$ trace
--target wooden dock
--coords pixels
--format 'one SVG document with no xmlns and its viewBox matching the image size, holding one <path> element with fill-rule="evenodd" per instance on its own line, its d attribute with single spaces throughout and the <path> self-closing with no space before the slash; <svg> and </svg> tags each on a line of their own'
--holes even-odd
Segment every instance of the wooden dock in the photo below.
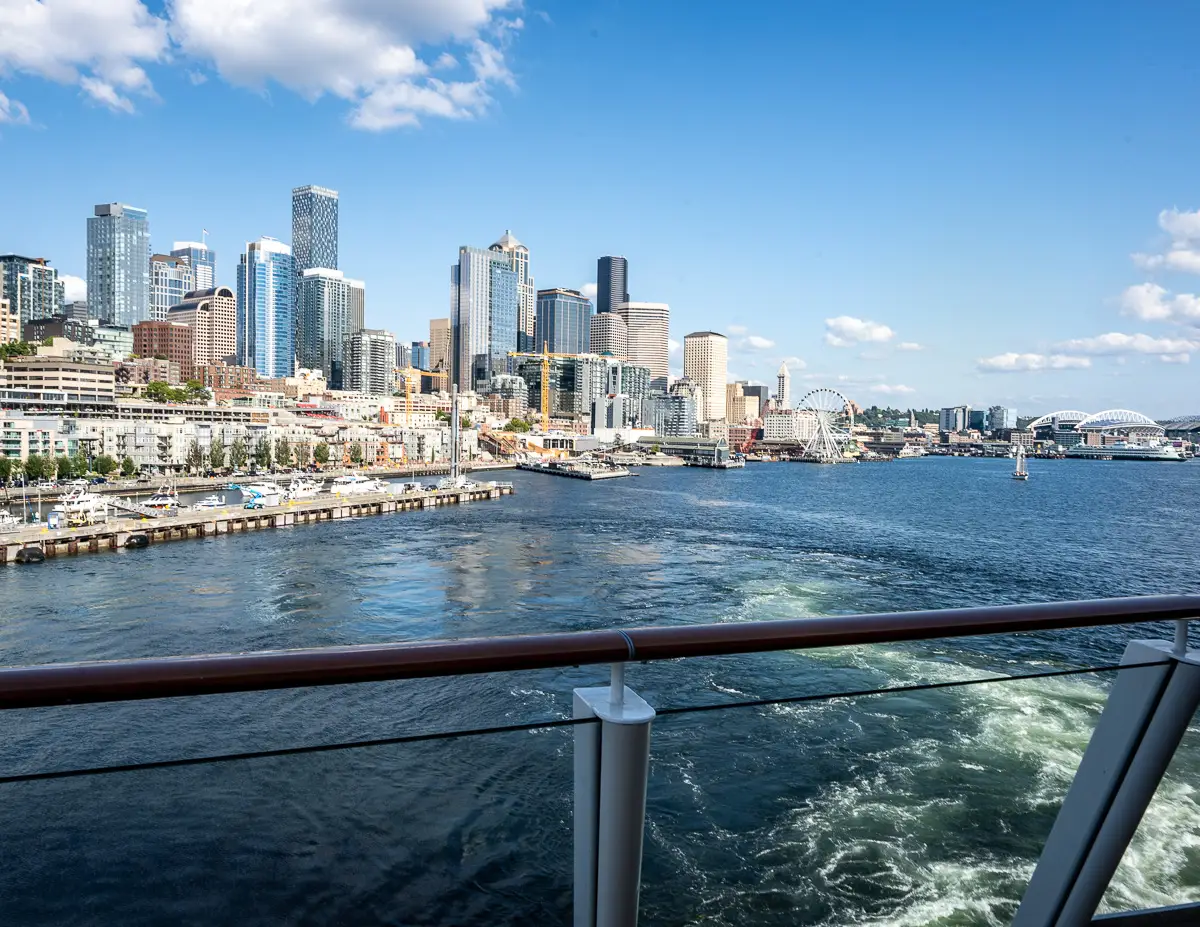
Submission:
<svg viewBox="0 0 1200 927">
<path fill-rule="evenodd" d="M 16 563 L 18 553 L 24 549 L 38 548 L 46 559 L 85 553 L 122 550 L 127 547 L 309 524 L 338 519 L 378 515 L 500 498 L 513 492 L 511 484 L 492 486 L 484 484 L 476 488 L 396 494 L 382 493 L 348 497 L 333 496 L 290 503 L 263 509 L 249 510 L 237 505 L 199 512 L 182 512 L 151 520 L 117 519 L 92 526 L 51 530 L 42 525 L 0 535 L 0 565 Z"/>
</svg>

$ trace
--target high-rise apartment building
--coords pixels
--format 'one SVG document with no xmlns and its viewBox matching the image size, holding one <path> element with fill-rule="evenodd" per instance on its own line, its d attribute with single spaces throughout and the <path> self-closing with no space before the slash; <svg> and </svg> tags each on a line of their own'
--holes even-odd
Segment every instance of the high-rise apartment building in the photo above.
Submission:
<svg viewBox="0 0 1200 927">
<path fill-rule="evenodd" d="M 705 422 L 723 420 L 726 416 L 726 397 L 728 354 L 728 340 L 723 334 L 706 331 L 687 334 L 684 339 L 684 375 L 697 384 L 702 393 L 702 401 L 698 406 L 699 421 Z"/>
<path fill-rule="evenodd" d="M 0 296 L 0 345 L 21 340 L 21 323 L 19 314 L 12 307 L 9 299 Z"/>
<path fill-rule="evenodd" d="M 158 321 L 148 320 L 137 323 L 133 326 L 134 353 L 140 357 L 147 358 L 161 357 L 179 365 L 180 379 L 187 380 L 192 377 L 194 369 L 194 330 L 190 325 L 176 321 Z"/>
<path fill-rule="evenodd" d="M 412 356 L 412 351 L 410 346 L 399 342 L 396 345 L 396 367 L 405 370 L 411 366 Z"/>
<path fill-rule="evenodd" d="M 293 375 L 295 364 L 295 334 L 293 292 L 293 269 L 291 249 L 288 245 L 270 237 L 264 237 L 256 241 L 247 243 L 245 251 L 241 256 L 237 276 L 237 322 L 236 337 L 238 365 L 253 367 L 264 377 L 283 377 Z"/>
<path fill-rule="evenodd" d="M 631 363 L 649 368 L 651 372 L 651 389 L 666 391 L 669 372 L 669 346 L 668 339 L 670 310 L 668 304 L 644 302 L 623 302 L 615 305 L 614 310 L 625 322 L 628 332 L 628 358 Z"/>
<path fill-rule="evenodd" d="M 785 362 L 780 365 L 777 375 L 776 404 L 779 409 L 786 409 L 790 407 L 791 396 L 790 393 L 790 372 Z"/>
<path fill-rule="evenodd" d="M 993 406 L 988 409 L 986 426 L 989 431 L 1010 430 L 1017 428 L 1017 410 L 1000 406 Z"/>
<path fill-rule="evenodd" d="M 462 390 L 485 388 L 494 375 L 508 372 L 507 353 L 518 348 L 519 274 L 511 267 L 509 253 L 463 246 L 459 250 L 459 261 L 451 267 L 452 382 Z"/>
<path fill-rule="evenodd" d="M 47 259 L 27 257 L 13 254 L 0 255 L 0 296 L 9 301 L 11 311 L 17 314 L 22 324 L 60 314 L 64 296 L 64 285 Z"/>
<path fill-rule="evenodd" d="M 410 362 L 413 367 L 422 370 L 430 370 L 430 346 L 428 342 L 418 341 L 412 341 L 410 348 Z"/>
<path fill-rule="evenodd" d="M 624 320 L 618 313 L 610 311 L 593 315 L 590 320 L 590 351 L 599 354 L 610 354 L 617 358 L 624 359 L 628 357 L 629 347 L 628 328 Z"/>
<path fill-rule="evenodd" d="M 343 389 L 343 363 L 346 338 L 353 332 L 348 323 L 351 286 L 342 271 L 321 267 L 304 269 L 298 279 L 296 333 L 296 350 L 298 367 L 320 371 L 331 388 Z"/>
<path fill-rule="evenodd" d="M 430 370 L 437 371 L 449 371 L 451 367 L 452 336 L 451 331 L 451 323 L 449 318 L 430 319 L 430 336 L 429 340 L 430 350 Z"/>
<path fill-rule="evenodd" d="M 503 236 L 488 249 L 503 254 L 507 257 L 510 267 L 517 273 L 518 305 L 517 338 L 517 347 L 513 349 L 523 351 L 536 350 L 535 340 L 536 312 L 536 292 L 534 279 L 530 272 L 529 250 L 506 229 Z"/>
<path fill-rule="evenodd" d="M 170 256 L 186 258 L 193 271 L 195 284 L 194 289 L 198 291 L 210 289 L 216 287 L 215 252 L 202 242 L 175 241 Z"/>
<path fill-rule="evenodd" d="M 619 256 L 603 256 L 598 259 L 597 272 L 597 299 L 596 308 L 598 315 L 614 311 L 618 305 L 629 302 L 626 258 Z"/>
<path fill-rule="evenodd" d="M 939 433 L 954 433 L 968 430 L 971 407 L 965 406 L 947 407 L 941 409 L 939 417 Z"/>
<path fill-rule="evenodd" d="M 393 334 L 384 330 L 364 329 L 346 336 L 344 347 L 343 374 L 343 389 L 375 395 L 390 396 L 395 390 L 395 374 L 396 342 Z"/>
<path fill-rule="evenodd" d="M 748 383 L 741 381 L 726 385 L 726 412 L 725 417 L 729 425 L 735 425 L 758 419 L 760 415 L 759 394 L 747 392 Z"/>
<path fill-rule="evenodd" d="M 196 367 L 218 364 L 236 365 L 237 333 L 237 302 L 234 290 L 226 285 L 191 291 L 175 306 L 171 307 L 167 314 L 167 320 L 190 325 L 193 330 L 193 362 Z"/>
<path fill-rule="evenodd" d="M 150 318 L 150 231 L 147 211 L 120 203 L 96 204 L 93 217 L 87 219 L 87 291 L 90 310 L 94 317 L 127 327 Z"/>
<path fill-rule="evenodd" d="M 294 269 L 297 277 L 306 269 L 317 267 L 338 270 L 339 203 L 337 191 L 313 185 L 307 185 L 292 189 L 292 252 Z"/>
<path fill-rule="evenodd" d="M 360 280 L 346 279 L 348 289 L 347 298 L 347 331 L 351 333 L 362 330 L 365 326 L 365 282 Z"/>
<path fill-rule="evenodd" d="M 150 320 L 155 321 L 165 321 L 170 308 L 182 302 L 186 294 L 197 289 L 193 270 L 185 256 L 155 254 L 150 257 Z"/>
<path fill-rule="evenodd" d="M 534 344 L 534 351 L 548 350 L 552 353 L 580 354 L 590 352 L 590 324 L 592 316 L 592 303 L 578 291 L 558 288 L 537 291 L 537 303 Z"/>
</svg>

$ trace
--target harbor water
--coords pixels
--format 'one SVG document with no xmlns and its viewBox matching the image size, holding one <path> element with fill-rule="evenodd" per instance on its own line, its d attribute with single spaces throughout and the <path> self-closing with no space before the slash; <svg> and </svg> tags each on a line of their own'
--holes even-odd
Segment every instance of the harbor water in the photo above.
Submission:
<svg viewBox="0 0 1200 927">
<path fill-rule="evenodd" d="M 873 466 L 751 465 L 739 471 L 646 467 L 630 478 L 592 483 L 513 472 L 516 495 L 493 502 L 239 535 L 0 570 L 0 656 L 9 665 L 651 625 L 671 625 L 1196 591 L 1200 465 L 1031 460 L 1028 483 L 1011 480 L 1012 461 L 929 458 Z M 356 750 L 0 786 L 0 923 L 30 925 L 569 924 L 571 901 L 571 731 L 542 730 Z M 1008 923 L 1102 706 L 1109 676 L 1093 675 L 664 717 L 654 723 L 642 904 L 645 925 L 996 925 Z M 0 775 L 373 738 L 569 717 L 571 688 L 605 682 L 603 667 L 0 714 Z M 657 708 L 844 691 L 1115 662 L 1129 638 L 1167 629 L 1108 629 L 632 665 L 626 681 Z M 1193 728 L 1104 901 L 1109 910 L 1200 900 L 1200 748 Z"/>
</svg>

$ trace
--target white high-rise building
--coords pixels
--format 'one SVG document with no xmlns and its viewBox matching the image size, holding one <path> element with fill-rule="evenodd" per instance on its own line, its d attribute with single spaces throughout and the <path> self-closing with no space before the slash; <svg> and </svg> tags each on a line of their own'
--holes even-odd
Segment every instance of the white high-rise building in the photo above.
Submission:
<svg viewBox="0 0 1200 927">
<path fill-rule="evenodd" d="M 592 315 L 590 322 L 590 351 L 596 354 L 609 354 L 621 360 L 628 358 L 629 344 L 628 328 L 623 318 L 615 311 Z"/>
<path fill-rule="evenodd" d="M 395 387 L 396 342 L 393 334 L 383 330 L 364 329 L 346 336 L 344 347 L 343 374 L 343 386 L 345 390 L 390 397 Z"/>
<path fill-rule="evenodd" d="M 524 351 L 538 350 L 540 346 L 535 344 L 535 334 L 537 299 L 534 279 L 530 272 L 530 256 L 529 249 L 513 236 L 507 229 L 503 236 L 496 242 L 490 246 L 489 250 L 504 254 L 508 260 L 511 267 L 517 274 L 518 300 L 518 346 L 515 350 Z"/>
<path fill-rule="evenodd" d="M 170 255 L 154 254 L 150 260 L 150 317 L 152 321 L 165 321 L 170 308 L 183 302 L 186 295 L 197 289 L 194 272 L 187 257 Z"/>
<path fill-rule="evenodd" d="M 346 280 L 342 271 L 319 267 L 305 269 L 298 278 L 296 354 L 299 367 L 320 371 L 332 388 L 343 389 L 343 356 L 346 337 L 356 331 L 349 323 L 351 281 Z"/>
<path fill-rule="evenodd" d="M 728 353 L 728 339 L 720 333 L 706 331 L 687 334 L 684 339 L 684 375 L 697 384 L 702 392 L 702 402 L 698 408 L 698 420 L 705 422 L 725 420 Z"/>
<path fill-rule="evenodd" d="M 637 302 L 625 302 L 617 305 L 615 310 L 626 324 L 628 332 L 628 359 L 630 363 L 649 368 L 651 375 L 650 388 L 655 391 L 666 391 L 669 369 L 669 305 L 665 303 Z"/>
<path fill-rule="evenodd" d="M 780 408 L 788 408 L 790 403 L 790 373 L 785 362 L 781 364 L 777 374 L 777 390 L 776 394 L 777 406 Z"/>
</svg>

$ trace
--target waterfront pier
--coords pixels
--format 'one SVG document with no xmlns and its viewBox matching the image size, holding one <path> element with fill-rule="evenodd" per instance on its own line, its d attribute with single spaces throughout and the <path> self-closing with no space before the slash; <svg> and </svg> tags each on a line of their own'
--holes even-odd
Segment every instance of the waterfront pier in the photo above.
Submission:
<svg viewBox="0 0 1200 927">
<path fill-rule="evenodd" d="M 310 524 L 334 520 L 433 508 L 438 506 L 497 499 L 514 491 L 511 484 L 483 484 L 470 487 L 399 494 L 379 493 L 348 497 L 332 496 L 286 504 L 271 508 L 252 510 L 236 505 L 210 510 L 172 514 L 151 520 L 113 519 L 98 525 L 52 530 L 40 525 L 0 536 L 0 565 L 16 563 L 20 552 L 36 547 L 46 559 L 138 547 L 170 541 L 183 540 Z"/>
</svg>

